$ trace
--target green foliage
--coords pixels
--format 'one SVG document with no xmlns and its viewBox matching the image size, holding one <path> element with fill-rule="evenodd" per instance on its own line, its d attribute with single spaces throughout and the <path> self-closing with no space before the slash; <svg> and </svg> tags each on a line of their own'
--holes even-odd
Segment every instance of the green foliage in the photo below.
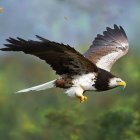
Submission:
<svg viewBox="0 0 140 140">
<path fill-rule="evenodd" d="M 140 102 L 139 104 L 140 96 L 139 92 L 140 90 L 140 62 L 139 60 L 140 58 L 131 54 L 118 62 L 113 69 L 113 73 L 118 75 L 127 82 L 127 86 L 125 90 L 117 88 L 103 93 L 97 93 L 91 92 L 87 94 L 88 98 L 87 102 L 80 104 L 77 99 L 72 99 L 68 97 L 63 94 L 63 90 L 59 89 L 52 89 L 40 92 L 33 93 L 27 94 L 14 94 L 14 92 L 20 89 L 28 87 L 42 83 L 56 78 L 55 74 L 45 63 L 38 61 L 34 60 L 34 57 L 26 58 L 18 56 L 9 56 L 0 59 L 0 139 L 5 140 L 32 140 L 30 139 L 39 140 L 37 139 L 44 140 L 48 139 L 53 140 L 93 140 L 91 139 L 100 140 L 140 140 Z"/>
<path fill-rule="evenodd" d="M 108 111 L 102 114 L 102 116 L 98 118 L 99 128 L 96 130 L 98 130 L 97 135 L 98 139 L 109 140 L 128 140 L 136 140 L 140 138 L 140 134 L 138 132 L 140 129 L 140 125 L 139 127 L 140 122 L 140 118 L 139 114 L 135 111 L 130 110 L 126 110 L 122 108 L 122 109 L 117 110 L 117 109 L 112 111 Z"/>
</svg>

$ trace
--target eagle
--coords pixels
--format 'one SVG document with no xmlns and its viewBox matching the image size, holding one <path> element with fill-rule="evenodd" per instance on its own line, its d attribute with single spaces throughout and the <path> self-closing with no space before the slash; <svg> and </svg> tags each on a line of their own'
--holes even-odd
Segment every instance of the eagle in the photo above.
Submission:
<svg viewBox="0 0 140 140">
<path fill-rule="evenodd" d="M 83 54 L 82 54 L 77 51 L 72 47 L 68 45 L 64 45 L 63 43 L 58 43 L 44 38 L 37 35 L 35 36 L 39 39 L 37 41 L 31 40 L 25 40 L 21 38 L 17 37 L 16 39 L 11 37 L 7 39 L 8 44 L 3 44 L 7 47 L 0 49 L 0 50 L 5 51 L 19 51 L 36 56 L 43 60 L 45 60 L 60 77 L 56 79 L 46 83 L 36 86 L 18 91 L 17 93 L 20 93 L 32 91 L 38 91 L 47 89 L 52 88 L 61 88 L 65 89 L 65 94 L 71 97 L 77 97 L 81 103 L 88 99 L 85 95 L 85 91 L 105 91 L 120 86 L 126 87 L 126 82 L 121 79 L 110 72 L 113 65 L 116 61 L 127 53 L 129 48 L 128 39 L 126 34 L 123 28 L 114 24 L 114 28 L 107 27 L 103 34 L 97 34 L 97 35 L 88 50 Z"/>
</svg>

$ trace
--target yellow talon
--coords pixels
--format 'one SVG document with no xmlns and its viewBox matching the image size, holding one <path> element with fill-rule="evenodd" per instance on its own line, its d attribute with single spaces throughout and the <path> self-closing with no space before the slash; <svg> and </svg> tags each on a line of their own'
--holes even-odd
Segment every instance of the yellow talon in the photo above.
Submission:
<svg viewBox="0 0 140 140">
<path fill-rule="evenodd" d="M 87 100 L 87 98 L 88 97 L 84 96 L 84 99 Z"/>
<path fill-rule="evenodd" d="M 86 99 L 87 101 L 87 97 L 85 96 L 79 96 L 78 98 L 80 99 L 80 103 L 83 103 Z"/>
</svg>

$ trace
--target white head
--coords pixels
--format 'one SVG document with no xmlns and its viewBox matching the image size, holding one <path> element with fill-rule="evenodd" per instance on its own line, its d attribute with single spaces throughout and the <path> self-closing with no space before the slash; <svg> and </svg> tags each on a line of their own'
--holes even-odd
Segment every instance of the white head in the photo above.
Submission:
<svg viewBox="0 0 140 140">
<path fill-rule="evenodd" d="M 114 77 L 115 78 L 111 78 L 109 81 L 109 87 L 112 88 L 119 86 L 123 86 L 125 89 L 126 85 L 126 82 L 124 81 L 120 78 Z"/>
</svg>

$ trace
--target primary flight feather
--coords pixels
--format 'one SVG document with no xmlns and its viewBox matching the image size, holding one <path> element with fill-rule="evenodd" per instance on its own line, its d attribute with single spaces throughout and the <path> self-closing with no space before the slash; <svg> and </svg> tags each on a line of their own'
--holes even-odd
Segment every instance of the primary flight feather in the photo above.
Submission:
<svg viewBox="0 0 140 140">
<path fill-rule="evenodd" d="M 57 43 L 46 39 L 39 36 L 35 36 L 40 40 L 36 41 L 30 40 L 26 41 L 26 40 L 19 38 L 16 39 L 12 38 L 7 39 L 8 44 L 4 44 L 7 48 L 1 48 L 0 50 L 5 51 L 21 51 L 27 54 L 30 54 L 36 56 L 45 61 L 52 67 L 52 69 L 56 71 L 56 74 L 60 75 L 61 78 L 51 81 L 47 83 L 26 89 L 18 91 L 18 93 L 33 91 L 37 91 L 44 90 L 50 88 L 57 87 L 66 89 L 65 93 L 72 97 L 78 97 L 82 103 L 84 101 L 88 98 L 84 95 L 85 91 L 93 90 L 96 91 L 103 91 L 108 90 L 114 88 L 118 86 L 126 86 L 126 83 L 120 78 L 114 75 L 110 72 L 111 68 L 116 61 L 128 52 L 128 40 L 126 34 L 124 30 L 121 26 L 114 25 L 113 29 L 107 27 L 107 30 L 103 32 L 103 35 L 98 34 L 89 49 L 83 55 L 81 54 L 73 48 L 68 45 Z"/>
</svg>

